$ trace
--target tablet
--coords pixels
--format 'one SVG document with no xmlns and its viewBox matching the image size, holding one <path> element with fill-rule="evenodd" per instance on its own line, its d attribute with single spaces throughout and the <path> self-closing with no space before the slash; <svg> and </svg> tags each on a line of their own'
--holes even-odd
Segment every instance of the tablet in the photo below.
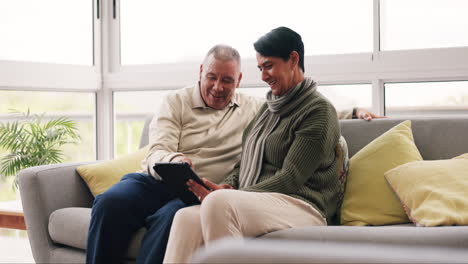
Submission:
<svg viewBox="0 0 468 264">
<path fill-rule="evenodd" d="M 180 162 L 162 162 L 160 163 L 156 163 L 153 167 L 154 169 L 163 180 L 182 201 L 186 203 L 186 205 L 200 204 L 200 202 L 196 196 L 188 189 L 186 182 L 191 179 L 198 183 L 207 189 L 210 190 L 196 174 L 191 168 L 188 163 Z"/>
</svg>

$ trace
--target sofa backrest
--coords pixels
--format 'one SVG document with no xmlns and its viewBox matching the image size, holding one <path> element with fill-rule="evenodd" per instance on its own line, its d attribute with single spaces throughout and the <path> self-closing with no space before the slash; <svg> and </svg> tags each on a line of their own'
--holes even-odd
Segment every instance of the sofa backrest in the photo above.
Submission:
<svg viewBox="0 0 468 264">
<path fill-rule="evenodd" d="M 412 128 L 415 142 L 422 156 L 425 160 L 448 159 L 464 153 L 468 153 L 468 116 L 464 117 L 428 118 L 422 118 L 412 119 Z M 349 150 L 350 157 L 373 140 L 388 130 L 406 119 L 396 119 L 386 118 L 384 119 L 375 119 L 369 122 L 362 120 L 340 120 L 342 134 L 347 141 Z M 140 147 L 148 145 L 148 135 L 149 125 L 153 116 L 147 116 L 140 141 Z"/>
<path fill-rule="evenodd" d="M 421 154 L 424 160 L 448 159 L 464 153 L 468 153 L 468 142 L 467 138 L 468 132 L 468 116 L 464 117 L 426 118 L 412 119 L 412 129 L 415 143 Z M 341 120 L 340 122 L 343 135 L 347 141 L 349 150 L 350 157 L 373 140 L 394 126 L 407 119 L 396 119 L 387 118 L 383 119 L 376 119 L 369 122 L 362 120 Z"/>
</svg>

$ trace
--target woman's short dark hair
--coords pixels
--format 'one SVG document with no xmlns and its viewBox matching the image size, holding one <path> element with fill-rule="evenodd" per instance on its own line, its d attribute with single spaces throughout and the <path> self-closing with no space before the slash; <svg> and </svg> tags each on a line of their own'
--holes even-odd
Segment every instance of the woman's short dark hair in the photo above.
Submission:
<svg viewBox="0 0 468 264">
<path fill-rule="evenodd" d="M 290 53 L 295 50 L 299 55 L 299 66 L 303 72 L 305 71 L 304 64 L 304 45 L 301 36 L 297 33 L 289 28 L 285 27 L 279 27 L 272 30 L 260 38 L 254 43 L 254 47 L 257 52 L 263 56 L 281 57 L 285 61 L 289 60 Z"/>
</svg>

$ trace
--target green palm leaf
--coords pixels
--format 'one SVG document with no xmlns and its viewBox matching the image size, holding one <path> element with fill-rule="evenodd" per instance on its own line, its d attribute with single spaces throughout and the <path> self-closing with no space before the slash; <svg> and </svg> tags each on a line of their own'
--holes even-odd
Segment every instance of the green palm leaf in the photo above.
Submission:
<svg viewBox="0 0 468 264">
<path fill-rule="evenodd" d="M 66 144 L 75 144 L 79 142 L 80 138 L 75 121 L 63 116 L 55 118 L 45 121 L 46 118 L 45 113 L 32 115 L 29 110 L 23 114 L 17 111 L 12 112 L 18 119 L 7 123 L 0 123 L 0 147 L 10 152 L 10 153 L 0 159 L 0 176 L 3 178 L 17 174 L 20 170 L 34 166 L 63 162 L 65 156 L 60 147 Z M 15 178 L 15 186 L 17 186 L 17 178 Z"/>
</svg>

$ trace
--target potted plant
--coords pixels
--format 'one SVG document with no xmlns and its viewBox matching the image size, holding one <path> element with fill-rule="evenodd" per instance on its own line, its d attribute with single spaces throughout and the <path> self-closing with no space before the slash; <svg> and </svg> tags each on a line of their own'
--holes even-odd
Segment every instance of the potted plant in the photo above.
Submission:
<svg viewBox="0 0 468 264">
<path fill-rule="evenodd" d="M 62 162 L 64 158 L 63 151 L 59 148 L 65 144 L 76 143 L 80 140 L 77 127 L 76 122 L 64 116 L 49 119 L 45 118 L 45 113 L 39 114 L 31 114 L 29 110 L 24 113 L 15 112 L 11 113 L 19 116 L 14 121 L 8 122 L 0 122 L 0 148 L 10 153 L 0 159 L 0 177 L 4 179 L 9 176 L 15 175 L 15 182 L 14 186 L 17 187 L 18 181 L 16 174 L 21 170 L 29 167 Z"/>
</svg>

